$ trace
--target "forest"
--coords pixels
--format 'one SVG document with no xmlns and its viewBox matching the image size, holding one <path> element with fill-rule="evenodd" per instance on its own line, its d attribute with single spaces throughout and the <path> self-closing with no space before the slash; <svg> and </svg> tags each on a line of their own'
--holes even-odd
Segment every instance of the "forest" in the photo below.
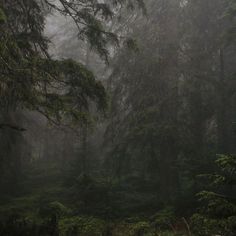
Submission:
<svg viewBox="0 0 236 236">
<path fill-rule="evenodd" d="M 236 0 L 0 0 L 0 236 L 236 236 Z"/>
</svg>

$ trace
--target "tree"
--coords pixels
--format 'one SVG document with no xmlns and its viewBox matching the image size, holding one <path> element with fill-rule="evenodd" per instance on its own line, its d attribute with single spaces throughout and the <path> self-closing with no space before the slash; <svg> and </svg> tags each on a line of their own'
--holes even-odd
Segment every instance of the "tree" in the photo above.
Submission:
<svg viewBox="0 0 236 236">
<path fill-rule="evenodd" d="M 176 13 L 180 11 L 179 5 L 179 1 L 150 1 L 148 5 L 148 20 L 141 19 L 137 27 L 134 27 L 131 37 L 138 38 L 137 42 L 139 49 L 136 54 L 127 54 L 125 50 L 122 51 L 115 62 L 113 73 L 111 76 L 112 104 L 111 122 L 107 129 L 108 141 L 112 141 L 108 156 L 108 162 L 113 162 L 114 171 L 120 178 L 134 175 L 136 177 L 155 182 L 156 194 L 166 199 L 170 197 L 170 191 L 176 191 L 178 183 L 178 175 L 176 168 L 178 133 L 177 129 L 178 123 L 178 81 L 179 77 L 177 69 L 178 61 L 178 49 L 179 45 L 178 28 L 179 20 Z M 157 19 L 157 23 L 152 23 L 153 19 Z M 168 31 L 169 28 L 176 29 L 172 31 Z M 118 99 L 122 96 L 122 100 Z M 165 175 L 168 171 L 169 175 Z"/>
<path fill-rule="evenodd" d="M 153 186 L 160 198 L 172 202 L 171 196 L 177 196 L 175 200 L 184 201 L 185 197 L 190 201 L 194 199 L 194 194 L 199 191 L 200 186 L 195 176 L 201 171 L 210 169 L 217 150 L 221 153 L 227 149 L 229 153 L 234 140 L 230 127 L 233 121 L 234 98 L 230 95 L 229 90 L 235 90 L 235 84 L 229 79 L 226 83 L 226 78 L 230 78 L 235 70 L 231 65 L 235 59 L 232 55 L 233 49 L 228 47 L 225 53 L 225 63 L 227 68 L 224 72 L 225 82 L 221 82 L 222 70 L 219 53 L 225 38 L 225 33 L 233 24 L 225 14 L 229 6 L 229 1 L 198 1 L 151 1 L 147 4 L 149 13 L 147 22 L 142 19 L 133 29 L 134 38 L 138 38 L 139 52 L 135 54 L 127 54 L 125 50 L 120 53 L 114 63 L 113 74 L 111 75 L 112 101 L 111 121 L 106 134 L 109 145 L 107 165 L 114 168 L 113 174 L 124 178 L 131 175 L 155 182 Z"/>
<path fill-rule="evenodd" d="M 193 215 L 192 220 L 193 229 L 197 235 L 208 235 L 217 234 L 230 236 L 235 234 L 236 224 L 235 225 L 236 214 L 236 210 L 235 187 L 236 181 L 235 177 L 236 171 L 236 161 L 235 156 L 230 156 L 220 155 L 216 161 L 217 167 L 216 172 L 212 174 L 204 175 L 202 177 L 207 177 L 209 184 L 209 189 L 202 191 L 198 194 L 199 200 L 202 204 L 201 208 L 199 213 Z"/>
<path fill-rule="evenodd" d="M 101 82 L 95 80 L 95 76 L 82 64 L 69 59 L 65 60 L 56 60 L 50 57 L 48 51 L 49 41 L 44 34 L 45 20 L 46 14 L 56 11 L 64 15 L 72 18 L 77 27 L 79 38 L 87 41 L 94 50 L 107 61 L 109 52 L 107 47 L 111 43 L 118 43 L 118 39 L 115 34 L 105 31 L 104 24 L 107 19 L 107 21 L 113 16 L 113 12 L 108 4 L 97 1 L 71 1 L 61 0 L 56 3 L 49 0 L 18 0 L 8 1 L 2 0 L 0 3 L 0 23 L 1 30 L 0 37 L 1 41 L 0 46 L 1 75 L 0 82 L 0 100 L 1 106 L 0 119 L 0 129 L 6 128 L 12 130 L 24 131 L 24 127 L 17 123 L 11 123 L 16 113 L 25 110 L 36 111 L 46 117 L 52 124 L 62 126 L 71 127 L 76 130 L 75 126 L 83 124 L 89 124 L 93 121 L 93 116 L 89 109 L 93 103 L 98 110 L 105 111 L 107 104 L 106 92 Z M 4 160 L 8 160 L 7 146 L 0 147 L 6 154 Z M 121 7 L 122 1 L 114 1 L 113 3 L 117 8 Z M 15 145 L 11 141 L 5 145 L 11 145 L 10 149 L 14 149 Z M 13 159 L 22 160 L 19 152 L 17 157 L 13 155 Z M 5 139 L 4 133 L 1 133 L 1 138 Z M 8 133 L 13 139 L 15 134 Z M 129 4 L 134 4 L 135 1 L 130 1 Z"/>
</svg>

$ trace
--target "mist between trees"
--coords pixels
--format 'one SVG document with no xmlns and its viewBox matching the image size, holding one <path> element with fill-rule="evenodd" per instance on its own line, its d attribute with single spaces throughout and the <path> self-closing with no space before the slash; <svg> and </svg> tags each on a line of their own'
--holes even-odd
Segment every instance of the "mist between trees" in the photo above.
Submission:
<svg viewBox="0 0 236 236">
<path fill-rule="evenodd" d="M 236 0 L 40 0 L 0 0 L 0 193 L 0 236 L 178 236 L 236 236 L 236 104 Z"/>
</svg>

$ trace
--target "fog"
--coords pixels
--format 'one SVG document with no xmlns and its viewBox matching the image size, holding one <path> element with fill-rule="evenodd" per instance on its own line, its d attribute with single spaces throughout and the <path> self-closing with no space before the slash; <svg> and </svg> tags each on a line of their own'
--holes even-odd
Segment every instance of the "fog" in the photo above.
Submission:
<svg viewBox="0 0 236 236">
<path fill-rule="evenodd" d="M 175 236 L 234 236 L 236 227 L 236 142 L 236 109 L 235 54 L 236 4 L 234 0 L 119 0 L 115 1 L 83 0 L 0 0 L 0 104 L 0 235 L 5 236 Z"/>
</svg>

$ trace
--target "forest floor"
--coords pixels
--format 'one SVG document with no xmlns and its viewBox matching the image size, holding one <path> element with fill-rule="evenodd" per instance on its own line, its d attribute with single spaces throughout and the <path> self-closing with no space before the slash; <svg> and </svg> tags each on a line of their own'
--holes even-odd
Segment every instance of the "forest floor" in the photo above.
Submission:
<svg viewBox="0 0 236 236">
<path fill-rule="evenodd" d="M 124 236 L 159 236 L 190 235 L 185 224 L 181 223 L 182 229 L 175 231 L 180 231 L 180 233 L 175 232 L 174 228 L 171 224 L 162 230 L 154 227 L 154 223 L 149 221 L 148 219 L 133 216 L 131 217 L 115 219 L 103 219 L 105 218 L 92 215 L 76 213 L 71 214 L 71 209 L 73 205 L 68 198 L 67 192 L 68 188 L 65 184 L 64 177 L 60 166 L 54 162 L 40 162 L 28 169 L 20 185 L 19 190 L 15 196 L 8 197 L 10 196 L 1 197 L 0 208 L 0 219 L 3 220 L 8 216 L 14 217 L 14 221 L 19 221 L 19 219 L 23 219 L 29 222 L 37 221 L 40 224 L 45 224 L 45 219 L 49 219 L 54 214 L 61 214 L 61 218 L 58 222 L 58 232 L 63 236 L 68 228 L 77 226 L 84 231 L 82 235 L 85 236 L 98 236 L 103 235 Z M 161 221 L 166 220 L 165 212 L 164 214 L 157 217 L 156 221 L 162 225 L 166 224 Z M 45 211 L 45 206 L 50 206 L 49 211 L 51 212 Z M 104 235 L 104 229 L 108 233 Z"/>
</svg>

